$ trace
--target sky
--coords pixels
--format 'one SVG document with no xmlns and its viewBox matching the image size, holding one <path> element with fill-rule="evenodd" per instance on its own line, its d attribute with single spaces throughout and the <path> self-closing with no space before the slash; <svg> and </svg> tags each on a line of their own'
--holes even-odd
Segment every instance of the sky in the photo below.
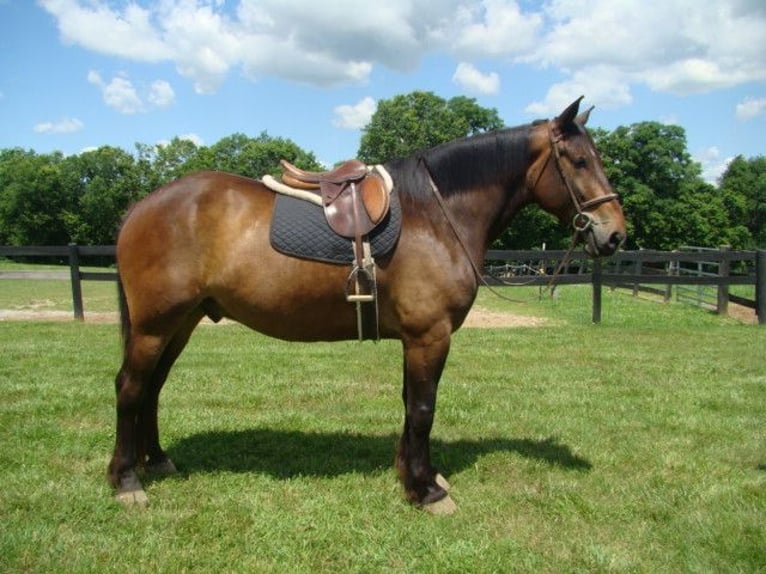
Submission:
<svg viewBox="0 0 766 574">
<path fill-rule="evenodd" d="M 0 0 L 0 149 L 19 147 L 41 153 L 60 151 L 68 155 L 111 144 L 133 153 L 136 143 L 159 145 L 179 136 L 207 146 L 233 133 L 288 138 L 326 165 L 356 156 L 363 130 L 381 100 L 423 89 L 444 98 L 468 95 L 483 107 L 496 109 L 507 126 L 555 116 L 582 94 L 586 105 L 596 107 L 588 125 L 610 130 L 646 120 L 679 125 L 685 129 L 689 154 L 702 165 L 704 178 L 714 183 L 734 156 L 766 156 L 766 0 L 755 0 L 397 0 Z"/>
</svg>

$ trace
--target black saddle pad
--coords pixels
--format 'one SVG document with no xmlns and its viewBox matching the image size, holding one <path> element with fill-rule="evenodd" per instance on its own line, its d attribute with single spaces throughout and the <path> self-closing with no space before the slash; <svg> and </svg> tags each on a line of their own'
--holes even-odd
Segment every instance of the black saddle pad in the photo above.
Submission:
<svg viewBox="0 0 766 574">
<path fill-rule="evenodd" d="M 286 255 L 336 264 L 351 265 L 354 260 L 353 240 L 339 236 L 331 230 L 326 220 L 322 207 L 308 201 L 277 193 L 271 225 L 270 236 L 271 245 L 274 249 Z M 393 250 L 398 240 L 401 228 L 401 209 L 398 196 L 394 190 L 390 198 L 390 210 L 384 219 L 368 236 L 373 257 L 377 259 L 385 257 Z"/>
</svg>

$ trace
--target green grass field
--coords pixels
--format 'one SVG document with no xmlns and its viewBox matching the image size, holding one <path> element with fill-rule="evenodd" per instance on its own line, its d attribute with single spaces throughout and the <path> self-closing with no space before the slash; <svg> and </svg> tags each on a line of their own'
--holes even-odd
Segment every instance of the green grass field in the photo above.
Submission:
<svg viewBox="0 0 766 574">
<path fill-rule="evenodd" d="M 605 290 L 603 324 L 591 325 L 588 287 L 561 288 L 557 300 L 536 301 L 536 289 L 504 291 L 526 303 L 511 304 L 482 291 L 478 304 L 485 308 L 547 318 L 546 327 L 505 329 L 464 329 L 456 334 L 441 386 L 433 437 L 433 460 L 450 480 L 459 511 L 451 517 L 433 517 L 405 503 L 391 465 L 402 417 L 400 343 L 290 344 L 268 339 L 235 324 L 200 327 L 170 378 L 160 402 L 163 442 L 181 471 L 178 476 L 146 483 L 151 505 L 145 510 L 126 510 L 114 503 L 104 476 L 113 442 L 113 381 L 120 355 L 117 325 L 67 322 L 0 322 L 0 571 L 9 572 L 356 572 L 766 572 L 766 329 L 676 304 L 664 305 Z M 100 303 L 86 301 L 85 308 L 114 309 L 114 284 L 93 284 Z M 56 301 L 54 292 L 36 285 L 35 299 Z M 12 298 L 0 281 L 0 308 Z M 32 286 L 14 295 L 29 299 Z"/>
</svg>

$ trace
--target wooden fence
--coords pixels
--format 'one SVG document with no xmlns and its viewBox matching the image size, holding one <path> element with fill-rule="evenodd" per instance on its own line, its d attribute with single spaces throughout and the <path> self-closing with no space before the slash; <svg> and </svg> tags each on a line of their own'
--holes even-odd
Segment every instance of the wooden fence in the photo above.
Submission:
<svg viewBox="0 0 766 574">
<path fill-rule="evenodd" d="M 729 301 L 754 309 L 760 324 L 766 324 L 766 250 L 742 251 L 721 249 L 698 252 L 679 251 L 675 252 L 649 250 L 623 251 L 607 259 L 590 259 L 582 253 L 575 254 L 554 281 L 554 285 L 579 284 L 593 284 L 593 302 L 592 317 L 594 324 L 601 321 L 602 288 L 628 288 L 634 293 L 651 292 L 668 300 L 672 297 L 673 289 L 686 286 L 713 286 L 716 292 L 714 308 L 721 314 L 727 313 Z M 551 282 L 551 277 L 566 255 L 566 251 L 512 250 L 489 250 L 485 260 L 485 277 L 490 284 L 548 286 Z M 754 285 L 755 299 L 750 299 L 730 294 L 731 285 Z M 709 266 L 711 261 L 716 263 L 717 273 L 704 273 L 692 274 L 684 272 L 689 266 L 704 263 Z"/>
<path fill-rule="evenodd" d="M 669 299 L 675 286 L 713 286 L 716 290 L 716 308 L 719 313 L 726 313 L 729 301 L 755 309 L 760 324 L 766 324 L 766 250 L 742 251 L 720 249 L 715 251 L 693 252 L 674 252 L 646 250 L 620 252 L 609 259 L 590 259 L 582 253 L 574 254 L 554 280 L 556 285 L 589 284 L 593 285 L 593 304 L 592 317 L 594 324 L 601 321 L 602 288 L 628 288 L 636 294 L 640 291 L 650 291 Z M 69 279 L 71 283 L 74 314 L 75 319 L 84 320 L 81 281 L 116 281 L 117 272 L 88 272 L 81 269 L 81 259 L 85 257 L 114 258 L 115 246 L 80 246 L 72 244 L 67 246 L 14 247 L 0 245 L 0 257 L 52 257 L 68 261 L 69 273 L 38 271 L 16 271 L 0 272 L 0 279 L 20 278 L 35 279 Z M 485 279 L 490 285 L 537 286 L 543 287 L 551 284 L 552 275 L 567 255 L 564 250 L 489 250 L 485 260 Z M 709 263 L 716 262 L 717 273 L 690 274 L 681 272 L 685 264 Z M 732 285 L 753 285 L 755 289 L 755 300 L 734 296 L 729 292 Z"/>
</svg>

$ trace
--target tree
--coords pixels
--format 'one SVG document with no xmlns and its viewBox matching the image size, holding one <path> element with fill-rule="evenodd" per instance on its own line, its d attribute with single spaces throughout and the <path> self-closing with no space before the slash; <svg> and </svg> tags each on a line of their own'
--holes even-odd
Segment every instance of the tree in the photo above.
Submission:
<svg viewBox="0 0 766 574">
<path fill-rule="evenodd" d="M 381 100 L 368 125 L 364 128 L 358 153 L 358 158 L 369 164 L 382 163 L 388 160 L 409 155 L 419 150 L 432 147 L 451 140 L 502 127 L 503 123 L 496 110 L 483 108 L 477 104 L 475 100 L 461 96 L 446 100 L 430 92 L 416 91 L 409 94 L 396 96 L 389 100 Z"/>
<path fill-rule="evenodd" d="M 202 165 L 199 160 L 200 149 L 192 140 L 175 137 L 170 142 L 152 145 L 136 144 L 139 164 L 146 167 L 151 166 L 147 172 L 147 179 L 146 183 L 150 189 L 154 189 L 191 172 L 202 169 Z"/>
<path fill-rule="evenodd" d="M 312 153 L 303 150 L 291 140 L 269 136 L 266 132 L 262 132 L 257 138 L 251 138 L 239 133 L 225 137 L 209 148 L 203 149 L 200 155 L 200 163 L 204 165 L 206 169 L 231 172 L 248 177 L 259 178 L 266 174 L 278 175 L 280 171 L 279 163 L 281 159 L 285 159 L 305 169 L 316 170 L 321 169 L 321 165 L 317 161 Z"/>
<path fill-rule="evenodd" d="M 107 146 L 64 158 L 62 153 L 42 155 L 20 149 L 0 149 L 0 244 L 21 245 L 62 245 L 72 241 L 83 244 L 109 244 L 115 241 L 121 220 L 130 205 L 161 185 L 191 172 L 207 169 L 233 172 L 244 176 L 259 177 L 267 173 L 279 173 L 279 160 L 284 158 L 306 169 L 321 169 L 313 154 L 303 150 L 290 140 L 272 137 L 264 132 L 254 139 L 238 133 L 229 136 L 210 147 L 198 146 L 190 140 L 175 138 L 166 144 L 151 145 L 137 144 L 135 156 L 119 148 Z"/>
<path fill-rule="evenodd" d="M 140 173 L 137 168 L 135 157 L 119 148 L 104 146 L 97 149 L 66 158 L 62 167 L 62 183 L 77 200 L 71 208 L 61 213 L 61 219 L 65 223 L 70 240 L 82 244 L 110 244 L 115 241 L 121 220 L 128 207 L 143 195 Z"/>
<path fill-rule="evenodd" d="M 61 183 L 61 165 L 64 158 L 61 153 L 39 155 L 34 152 L 17 149 L 0 150 L 0 244 L 19 245 L 59 245 L 68 243 L 68 234 L 60 216 L 62 212 L 72 208 L 76 200 Z"/>
<path fill-rule="evenodd" d="M 766 156 L 759 156 L 755 158 L 747 159 L 739 155 L 730 163 L 722 177 L 720 183 L 723 199 L 732 221 L 747 229 L 750 241 L 748 247 L 766 248 Z"/>
<path fill-rule="evenodd" d="M 628 228 L 628 248 L 675 249 L 684 244 L 715 246 L 728 243 L 740 248 L 743 240 L 741 230 L 730 220 L 721 192 L 701 179 L 701 165 L 693 161 L 687 150 L 685 131 L 682 127 L 654 122 L 640 122 L 627 127 L 621 126 L 611 132 L 596 129 L 591 132 L 602 157 L 607 175 L 615 191 L 621 195 Z"/>
<path fill-rule="evenodd" d="M 541 248 L 544 243 L 547 249 L 563 249 L 569 246 L 572 232 L 563 228 L 557 219 L 535 204 L 526 206 L 521 213 L 515 218 L 511 224 L 491 246 L 495 249 L 530 249 Z"/>
</svg>

